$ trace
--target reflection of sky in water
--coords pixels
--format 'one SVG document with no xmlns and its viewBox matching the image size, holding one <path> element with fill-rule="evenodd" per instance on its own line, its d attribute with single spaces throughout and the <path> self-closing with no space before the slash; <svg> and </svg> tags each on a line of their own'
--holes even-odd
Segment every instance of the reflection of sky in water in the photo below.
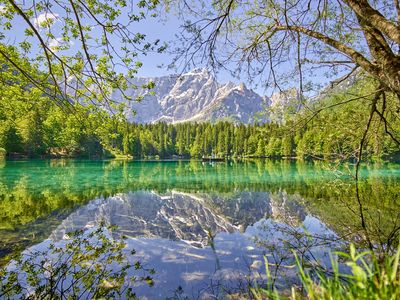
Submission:
<svg viewBox="0 0 400 300">
<path fill-rule="evenodd" d="M 222 284 L 233 289 L 246 280 L 246 274 L 256 278 L 265 276 L 263 254 L 270 254 L 274 246 L 278 247 L 282 255 L 283 240 L 289 240 L 294 245 L 302 245 L 307 239 L 293 240 L 293 235 L 306 232 L 319 237 L 335 237 L 334 233 L 316 218 L 307 214 L 297 202 L 297 196 L 290 196 L 283 192 L 275 194 L 260 192 L 243 192 L 232 194 L 228 200 L 217 194 L 189 194 L 175 191 L 161 195 L 154 192 L 139 191 L 126 194 L 121 194 L 105 199 L 96 199 L 72 213 L 52 232 L 50 239 L 60 243 L 67 232 L 83 228 L 93 228 L 101 221 L 118 226 L 115 236 L 121 233 L 128 236 L 128 248 L 137 250 L 132 260 L 139 259 L 145 266 L 157 270 L 154 276 L 155 284 L 152 288 L 142 285 L 136 288 L 138 296 L 145 296 L 149 299 L 163 299 L 167 296 L 172 296 L 179 286 L 191 298 L 215 292 L 215 287 Z M 317 242 L 310 245 L 311 252 L 314 257 L 323 259 L 329 249 Z M 293 269 L 287 269 L 285 278 L 280 280 L 279 284 L 284 284 L 284 280 L 292 281 Z M 210 231 L 213 236 L 214 249 L 210 245 Z M 46 247 L 47 241 L 34 247 Z M 267 242 L 261 246 L 258 240 Z"/>
<path fill-rule="evenodd" d="M 156 191 L 165 197 L 165 202 L 170 202 L 172 189 L 202 198 L 206 203 L 202 207 L 218 216 L 225 216 L 228 222 L 216 223 L 213 232 L 243 230 L 248 226 L 265 217 L 296 226 L 304 220 L 305 215 L 311 213 L 321 219 L 342 236 L 349 236 L 349 230 L 353 240 L 359 240 L 360 224 L 356 213 L 359 206 L 354 197 L 350 165 L 334 166 L 318 162 L 259 160 L 211 164 L 194 161 L 116 161 L 33 160 L 29 161 L 8 161 L 0 166 L 0 265 L 7 261 L 7 256 L 15 254 L 46 239 L 56 227 L 77 208 L 94 199 L 132 191 Z M 366 179 L 360 190 L 363 195 L 363 207 L 370 212 L 366 215 L 370 238 L 381 241 L 392 235 L 391 229 L 399 219 L 400 164 L 370 164 L 362 167 L 361 177 Z M 113 220 L 123 219 L 126 224 L 122 224 L 128 236 L 160 236 L 164 238 L 189 240 L 196 244 L 207 243 L 207 237 L 195 218 L 202 209 L 190 211 L 193 218 L 187 224 L 178 220 L 188 207 L 172 207 L 175 217 L 168 230 L 161 221 L 163 215 L 171 216 L 167 205 L 157 214 L 152 214 L 144 220 L 156 219 L 160 222 L 148 227 L 140 223 L 143 219 L 136 217 L 136 223 L 123 216 L 130 215 L 134 218 L 139 211 L 133 209 L 119 215 L 114 214 Z M 134 207 L 145 207 L 146 200 L 135 200 Z M 282 191 L 299 196 L 291 196 L 287 199 Z M 158 213 L 159 204 L 152 208 L 152 212 Z M 307 208 L 303 210 L 297 203 L 301 203 Z M 269 191 L 271 198 L 263 197 Z M 173 202 L 179 202 L 176 194 Z M 203 217 L 208 218 L 210 214 L 204 213 Z M 99 202 L 92 205 L 99 206 Z"/>
</svg>

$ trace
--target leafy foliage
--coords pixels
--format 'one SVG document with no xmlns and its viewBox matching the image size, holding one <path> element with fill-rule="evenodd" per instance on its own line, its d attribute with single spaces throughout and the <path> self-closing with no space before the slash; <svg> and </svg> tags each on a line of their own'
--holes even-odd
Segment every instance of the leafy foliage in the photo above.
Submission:
<svg viewBox="0 0 400 300">
<path fill-rule="evenodd" d="M 28 250 L 17 258 L 5 268 L 0 270 L 0 299 L 13 299 L 17 297 L 24 299 L 86 299 L 115 298 L 134 299 L 136 297 L 132 286 L 140 281 L 152 286 L 153 282 L 150 276 L 155 271 L 144 269 L 139 261 L 130 263 L 127 255 L 124 251 L 126 244 L 123 240 L 114 240 L 110 235 L 109 231 L 113 229 L 112 227 L 105 227 L 103 225 L 88 231 L 77 231 L 68 234 L 67 241 L 59 243 L 52 243 L 44 250 Z M 138 275 L 139 271 L 143 275 Z"/>
<path fill-rule="evenodd" d="M 380 260 L 371 252 L 357 252 L 354 245 L 350 245 L 350 252 L 337 252 L 335 258 L 331 257 L 332 270 L 321 270 L 317 268 L 308 268 L 304 266 L 298 256 L 296 256 L 296 262 L 299 278 L 301 279 L 303 294 L 293 286 L 290 299 L 398 299 L 400 296 L 400 269 L 399 265 L 400 247 L 393 255 L 389 255 Z M 251 290 L 256 299 L 284 299 L 288 298 L 284 294 L 276 289 L 273 285 L 269 284 L 267 288 L 257 287 Z M 268 261 L 266 261 L 267 271 L 267 278 L 269 273 Z M 347 266 L 347 270 L 343 270 L 343 265 Z"/>
<path fill-rule="evenodd" d="M 50 97 L 53 102 L 69 110 L 71 101 L 95 107 L 106 107 L 118 110 L 122 109 L 122 105 L 113 101 L 111 95 L 113 90 L 120 90 L 125 100 L 131 100 L 125 93 L 130 79 L 135 75 L 142 65 L 139 56 L 151 52 L 163 52 L 167 46 L 158 40 L 148 40 L 145 34 L 136 31 L 134 26 L 147 18 L 154 18 L 158 15 L 155 9 L 159 0 L 123 1 L 106 1 L 102 0 L 90 1 L 13 1 L 0 1 L 1 8 L 0 15 L 0 57 L 9 67 L 13 67 L 24 80 Z M 150 83 L 142 87 L 151 89 L 154 84 Z"/>
</svg>

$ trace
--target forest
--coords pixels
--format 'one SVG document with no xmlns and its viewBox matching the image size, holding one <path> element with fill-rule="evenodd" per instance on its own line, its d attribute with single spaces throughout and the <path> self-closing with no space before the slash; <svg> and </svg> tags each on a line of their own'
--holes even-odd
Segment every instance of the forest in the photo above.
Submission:
<svg viewBox="0 0 400 300">
<path fill-rule="evenodd" d="M 0 90 L 0 142 L 1 154 L 10 158 L 44 158 L 71 157 L 89 159 L 120 157 L 137 159 L 156 158 L 198 158 L 211 155 L 230 158 L 263 157 L 277 158 L 290 157 L 332 160 L 349 160 L 356 159 L 358 143 L 364 128 L 359 125 L 365 123 L 369 115 L 362 107 L 367 99 L 354 96 L 362 93 L 367 94 L 374 86 L 373 80 L 362 78 L 344 91 L 331 90 L 316 102 L 309 101 L 309 105 L 314 106 L 311 115 L 305 107 L 299 112 L 293 112 L 293 108 L 287 107 L 282 117 L 286 122 L 271 122 L 263 124 L 241 124 L 225 121 L 215 123 L 143 124 L 136 124 L 128 122 L 121 113 L 110 114 L 104 109 L 88 105 L 84 106 L 78 104 L 73 106 L 73 112 L 69 113 L 33 87 L 25 88 L 17 74 L 10 73 L 7 82 L 3 78 Z M 399 158 L 399 149 L 389 135 L 383 133 L 385 129 L 380 119 L 376 118 L 372 125 L 374 129 L 369 132 L 369 143 L 365 144 L 364 157 L 373 160 L 395 160 Z M 394 118 L 391 122 L 395 132 L 400 130 L 400 123 Z M 263 114 L 274 114 L 267 110 Z M 2 72 L 4 77 L 8 72 Z"/>
</svg>

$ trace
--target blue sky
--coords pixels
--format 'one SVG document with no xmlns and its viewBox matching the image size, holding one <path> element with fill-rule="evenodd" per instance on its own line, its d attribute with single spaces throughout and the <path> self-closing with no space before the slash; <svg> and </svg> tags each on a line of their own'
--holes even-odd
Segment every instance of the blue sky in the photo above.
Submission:
<svg viewBox="0 0 400 300">
<path fill-rule="evenodd" d="M 132 31 L 146 34 L 147 40 L 152 41 L 159 39 L 163 42 L 167 42 L 171 50 L 175 47 L 176 39 L 176 35 L 182 30 L 181 25 L 183 21 L 179 19 L 172 13 L 163 14 L 163 18 L 151 18 L 135 23 Z M 173 61 L 173 56 L 167 52 L 163 53 L 150 53 L 140 56 L 139 60 L 143 62 L 143 65 L 136 76 L 143 77 L 153 77 L 166 75 L 174 73 L 180 73 L 184 71 L 182 65 L 178 65 L 175 70 L 167 69 L 167 66 Z M 260 94 L 265 94 L 270 95 L 273 90 L 270 88 L 267 89 L 260 84 L 250 83 L 245 76 L 239 78 L 233 78 L 227 71 L 221 71 L 216 74 L 218 81 L 223 82 L 232 81 L 238 83 L 244 81 L 249 88 L 253 88 Z M 16 18 L 13 21 L 13 26 L 12 30 L 6 33 L 6 39 L 7 43 L 18 43 L 24 39 L 24 30 L 27 26 L 22 19 Z M 317 72 L 313 80 L 317 83 L 327 83 L 328 81 L 322 72 Z M 55 21 L 51 27 L 57 37 L 57 26 L 62 26 Z M 39 49 L 37 41 L 33 43 L 33 51 Z M 280 66 L 281 69 L 290 68 L 290 64 Z M 296 78 L 293 78 L 292 86 L 297 86 Z M 33 18 L 33 22 L 37 24 L 41 22 Z M 49 43 L 57 44 L 57 40 L 49 41 Z M 208 67 L 203 64 L 195 67 Z M 39 18 L 46 19 L 39 15 Z M 51 16 L 46 17 L 51 19 Z M 76 44 L 80 42 L 78 40 Z"/>
<path fill-rule="evenodd" d="M 148 18 L 134 24 L 131 29 L 135 32 L 139 32 L 145 34 L 148 41 L 153 41 L 158 39 L 162 42 L 167 42 L 171 51 L 174 47 L 176 42 L 176 36 L 182 29 L 180 28 L 182 23 L 173 13 L 168 14 L 163 14 L 162 18 Z M 143 66 L 139 70 L 137 76 L 142 77 L 153 77 L 184 72 L 183 65 L 178 65 L 175 69 L 167 68 L 173 60 L 173 56 L 167 52 L 161 53 L 151 52 L 146 55 L 140 55 L 138 59 L 143 62 Z M 9 31 L 4 31 L 6 44 L 12 44 L 16 45 L 26 39 L 24 32 L 28 27 L 22 18 L 16 16 L 12 22 L 12 29 Z M 43 34 L 46 29 L 40 28 L 40 23 L 46 20 L 54 19 L 54 24 L 51 25 L 51 31 L 58 37 L 61 25 L 57 20 L 58 16 L 56 11 L 56 16 L 53 17 L 51 14 L 41 14 L 31 20 L 39 29 Z M 217 78 L 222 82 L 233 81 L 240 82 L 231 76 L 226 72 L 219 72 Z M 41 50 L 38 41 L 34 38 L 27 39 L 32 42 L 32 55 Z M 47 41 L 49 45 L 56 45 L 60 42 L 56 39 Z M 72 42 L 72 48 L 78 46 L 79 42 Z M 202 68 L 207 66 L 203 64 L 195 67 Z M 73 50 L 62 52 L 67 54 L 72 53 Z M 4 6 L 0 5 L 0 10 Z M 127 19 L 122 19 L 123 23 Z"/>
<path fill-rule="evenodd" d="M 138 24 L 137 30 L 146 34 L 150 41 L 158 39 L 169 43 L 169 49 L 173 49 L 176 42 L 176 35 L 182 31 L 182 20 L 178 19 L 174 14 L 170 13 L 163 16 L 163 20 L 150 18 L 139 23 Z M 140 57 L 143 62 L 143 66 L 139 71 L 138 76 L 143 77 L 153 77 L 184 72 L 183 65 L 179 65 L 173 70 L 167 68 L 167 65 L 171 63 L 173 59 L 173 56 L 167 53 L 149 53 L 148 55 Z M 219 69 L 216 75 L 217 80 L 223 83 L 230 81 L 237 83 L 244 82 L 248 87 L 253 89 L 261 95 L 266 95 L 270 96 L 274 89 L 264 87 L 262 82 L 263 78 L 261 77 L 254 80 L 256 82 L 249 82 L 245 75 L 238 78 L 233 77 L 229 72 Z M 322 70 L 318 70 L 312 80 L 317 84 L 325 85 L 332 79 L 328 79 Z M 287 70 L 295 68 L 289 63 L 280 65 L 281 70 Z M 295 79 L 291 84 L 295 87 L 299 86 L 297 80 Z M 199 68 L 207 68 L 207 64 L 195 65 Z M 236 68 L 232 64 L 231 69 Z"/>
<path fill-rule="evenodd" d="M 171 13 L 165 16 L 164 20 L 154 19 L 148 19 L 138 24 L 137 30 L 146 34 L 150 40 L 154 40 L 159 39 L 168 43 L 169 47 L 169 50 L 173 50 L 177 43 L 176 36 L 178 33 L 182 31 L 182 20 L 179 19 Z M 167 67 L 173 60 L 173 55 L 168 53 L 168 51 L 164 53 L 149 53 L 148 55 L 144 55 L 140 57 L 143 62 L 143 66 L 139 71 L 138 76 L 143 77 L 152 77 L 180 73 L 184 72 L 184 65 L 182 64 L 176 66 L 175 68 L 171 69 Z M 238 83 L 247 80 L 243 79 L 240 80 L 231 76 L 227 71 L 219 70 L 216 76 L 219 81 L 224 83 L 230 81 Z M 196 68 L 207 68 L 207 64 L 196 65 Z M 261 88 L 258 92 L 263 92 Z"/>
</svg>

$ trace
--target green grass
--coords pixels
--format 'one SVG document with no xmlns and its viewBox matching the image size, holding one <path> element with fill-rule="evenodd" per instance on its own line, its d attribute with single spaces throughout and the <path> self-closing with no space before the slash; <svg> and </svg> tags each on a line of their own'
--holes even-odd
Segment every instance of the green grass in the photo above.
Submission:
<svg viewBox="0 0 400 300">
<path fill-rule="evenodd" d="M 263 287 L 256 287 L 251 289 L 254 298 L 258 300 L 265 299 L 359 299 L 375 299 L 379 300 L 394 299 L 400 299 L 400 275 L 399 268 L 400 246 L 394 254 L 379 260 L 372 252 L 364 252 L 358 253 L 352 244 L 349 253 L 337 252 L 336 258 L 331 257 L 332 269 L 329 273 L 313 269 L 313 272 L 303 267 L 296 255 L 296 261 L 299 279 L 301 280 L 302 287 L 292 287 L 291 292 L 278 291 L 271 283 L 271 276 L 268 261 L 266 261 L 266 270 L 268 281 L 267 285 Z M 348 268 L 347 272 L 341 272 L 339 268 L 339 258 L 345 261 L 344 263 Z"/>
</svg>

